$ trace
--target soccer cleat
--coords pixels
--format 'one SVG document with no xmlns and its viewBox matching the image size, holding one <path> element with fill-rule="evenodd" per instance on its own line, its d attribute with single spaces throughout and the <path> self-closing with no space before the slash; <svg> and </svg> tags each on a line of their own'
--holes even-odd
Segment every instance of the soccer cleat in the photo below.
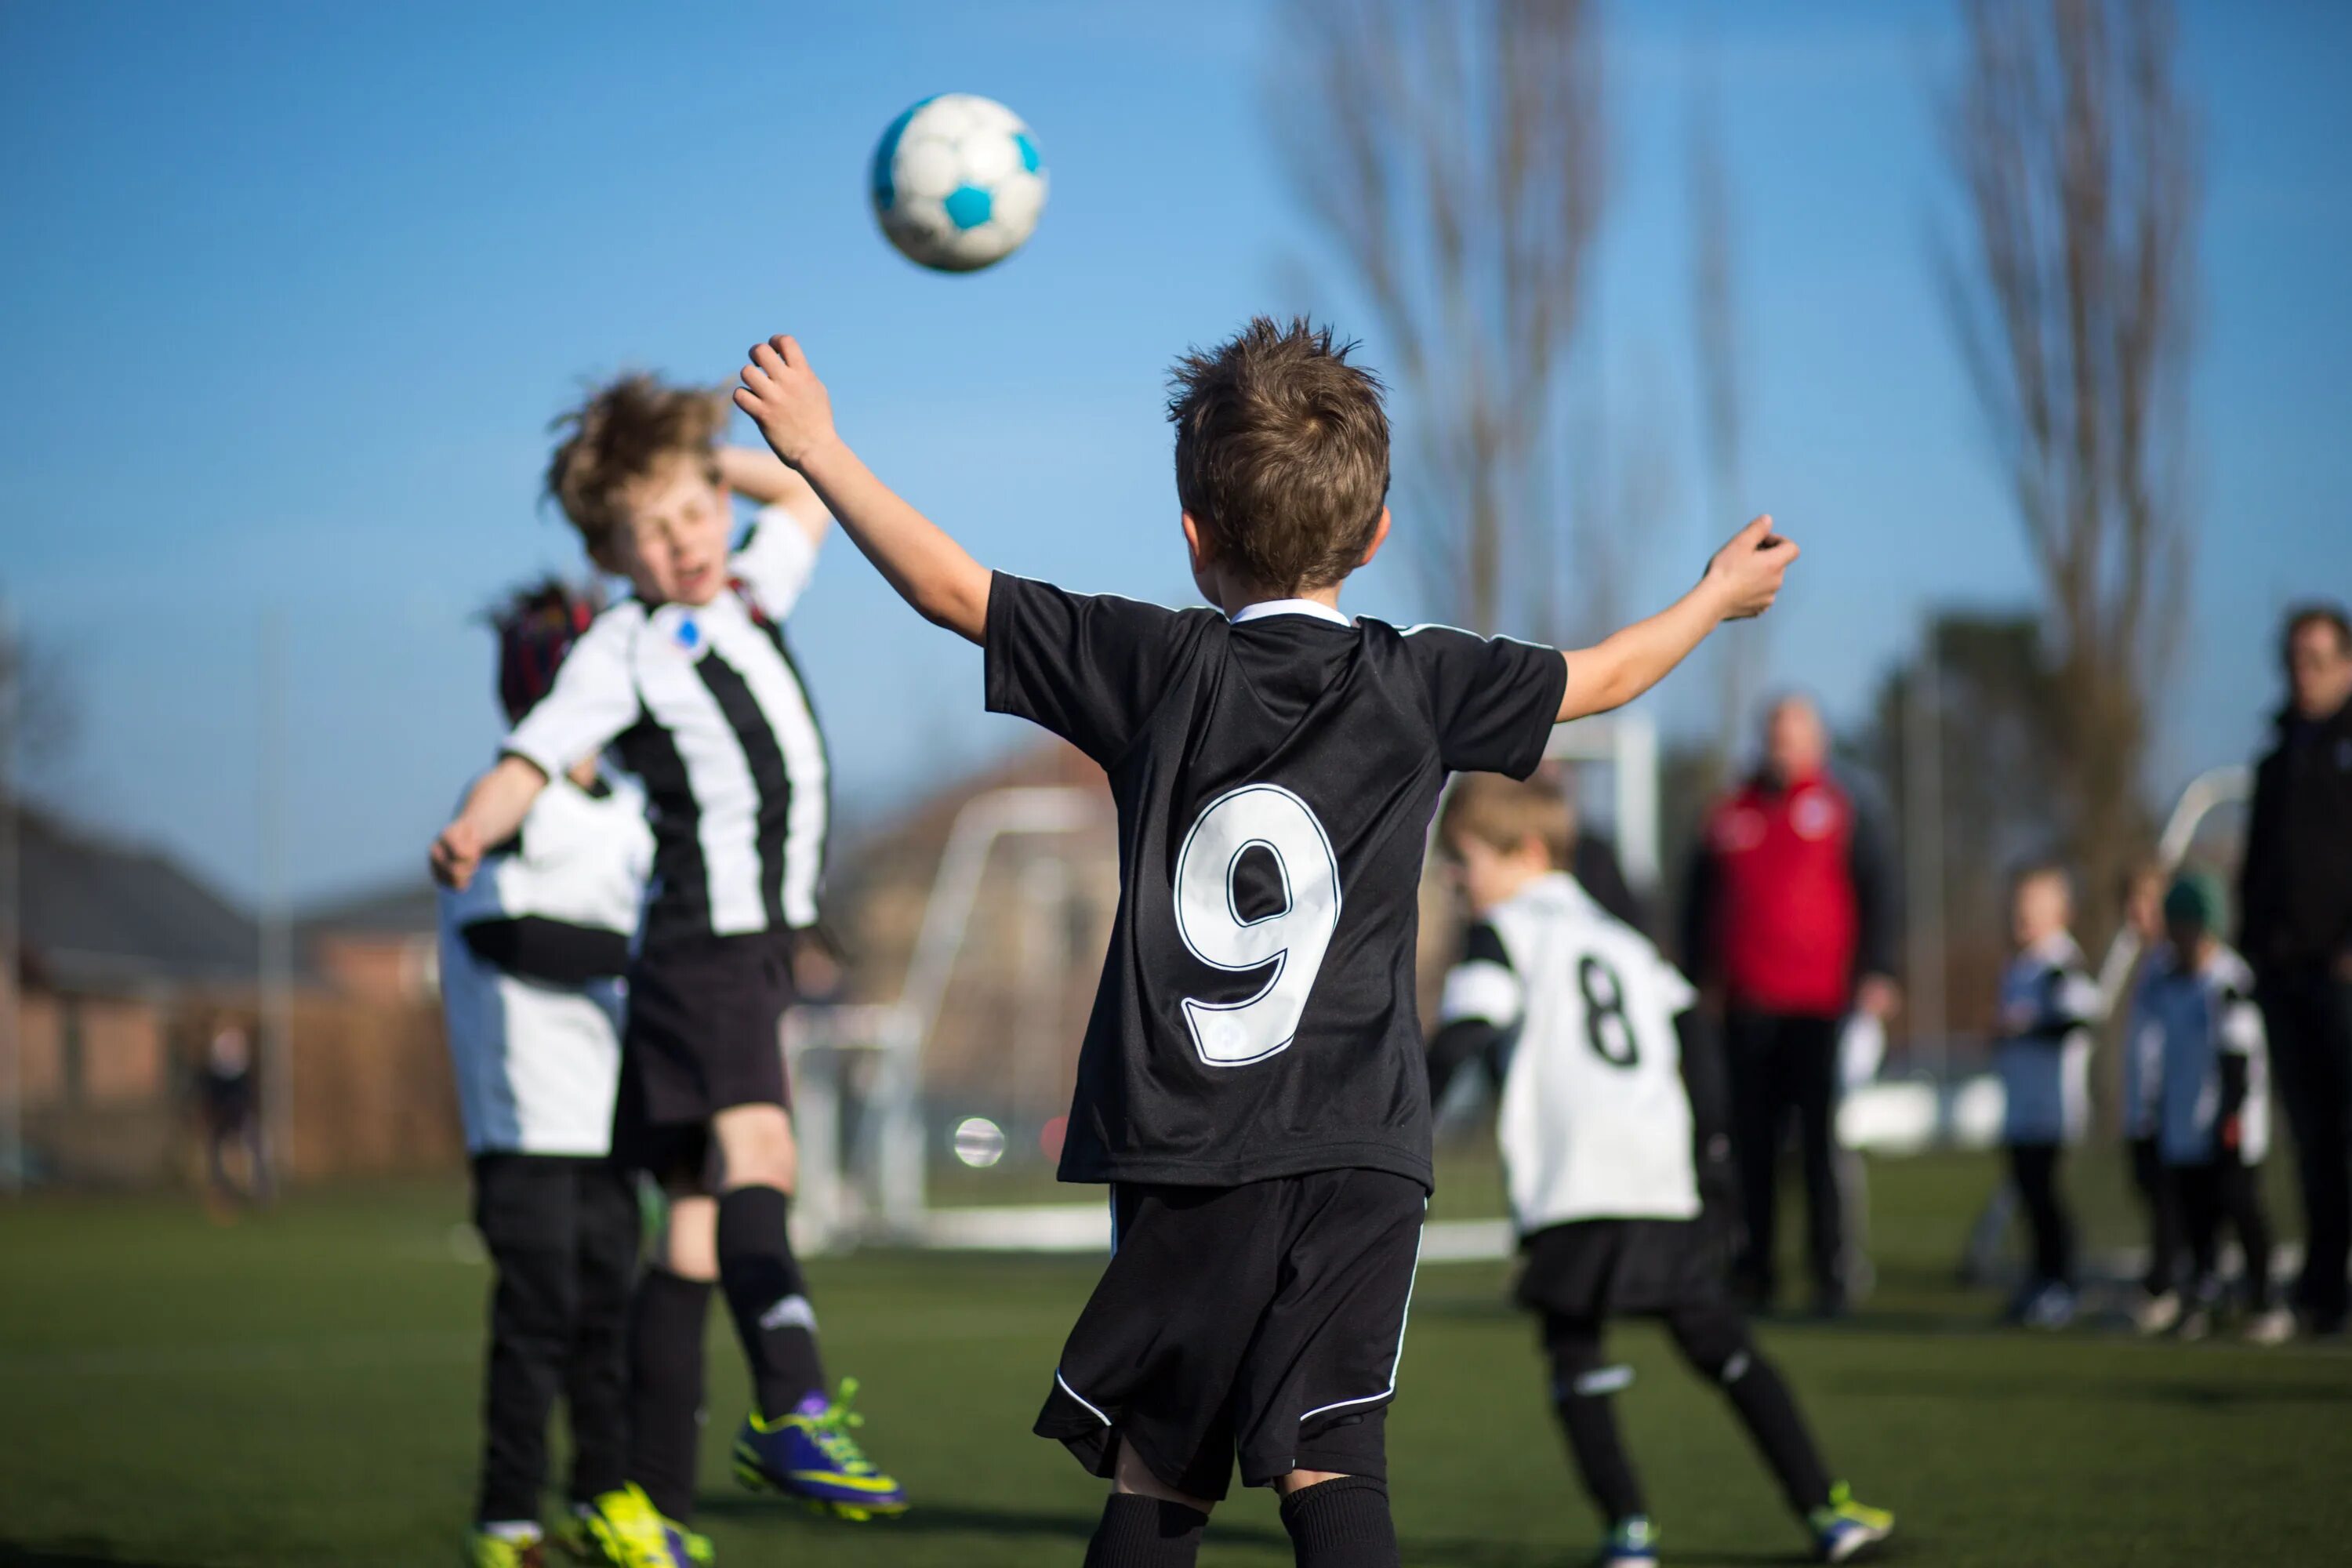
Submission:
<svg viewBox="0 0 2352 1568">
<path fill-rule="evenodd" d="M 616 1568 L 695 1568 L 698 1561 L 693 1554 L 684 1532 L 662 1519 L 639 1487 L 631 1484 L 594 1498 L 578 1517 L 593 1549 L 589 1561 L 602 1560 Z"/>
<path fill-rule="evenodd" d="M 1817 1555 L 1825 1563 L 1845 1563 L 1891 1536 L 1895 1521 L 1892 1513 L 1854 1502 L 1848 1486 L 1841 1481 L 1832 1488 L 1829 1503 L 1808 1515 L 1808 1522 L 1814 1533 Z"/>
<path fill-rule="evenodd" d="M 2158 1295 L 2143 1295 L 2131 1310 L 2132 1324 L 2140 1334 L 2159 1335 L 2171 1331 L 2179 1322 L 2182 1314 L 2182 1303 L 2178 1292 L 2168 1290 Z"/>
<path fill-rule="evenodd" d="M 2296 1331 L 2296 1323 L 2292 1310 L 2283 1306 L 2274 1306 L 2252 1316 L 2242 1327 L 2242 1337 L 2252 1345 L 2268 1348 L 2282 1344 L 2293 1338 Z"/>
<path fill-rule="evenodd" d="M 847 1405 L 858 1386 L 854 1379 L 844 1379 L 838 1401 L 828 1401 L 821 1392 L 810 1394 L 794 1411 L 772 1421 L 762 1421 L 757 1414 L 748 1416 L 733 1448 L 735 1475 L 751 1490 L 774 1492 L 800 1500 L 814 1510 L 854 1521 L 900 1514 L 908 1507 L 902 1486 L 866 1458 L 851 1431 L 864 1422 Z"/>
<path fill-rule="evenodd" d="M 592 1503 L 573 1503 L 570 1515 L 557 1523 L 550 1537 L 563 1552 L 580 1563 L 606 1563 L 613 1562 L 593 1533 L 590 1521 L 595 1511 Z M 709 1537 L 694 1532 L 687 1527 L 656 1512 L 663 1528 L 677 1535 L 692 1563 L 699 1568 L 709 1568 L 715 1562 L 715 1546 Z"/>
<path fill-rule="evenodd" d="M 2025 1328 L 2048 1331 L 2064 1329 L 2074 1321 L 2078 1300 L 2073 1288 L 2060 1281 L 2049 1281 L 2034 1291 L 2024 1302 L 2019 1313 L 2019 1321 Z"/>
<path fill-rule="evenodd" d="M 519 1538 L 485 1530 L 477 1530 L 469 1535 L 467 1560 L 469 1568 L 545 1568 L 546 1562 L 541 1536 L 534 1534 Z"/>
<path fill-rule="evenodd" d="M 1658 1562 L 1657 1531 L 1646 1516 L 1637 1515 L 1620 1521 L 1612 1528 L 1596 1560 L 1599 1568 L 1654 1568 Z"/>
<path fill-rule="evenodd" d="M 2213 1313 L 2210 1306 L 2199 1302 L 2189 1307 L 2181 1313 L 2175 1325 L 2173 1332 L 2176 1338 L 2183 1342 L 2195 1342 L 2210 1337 L 2213 1325 Z"/>
</svg>

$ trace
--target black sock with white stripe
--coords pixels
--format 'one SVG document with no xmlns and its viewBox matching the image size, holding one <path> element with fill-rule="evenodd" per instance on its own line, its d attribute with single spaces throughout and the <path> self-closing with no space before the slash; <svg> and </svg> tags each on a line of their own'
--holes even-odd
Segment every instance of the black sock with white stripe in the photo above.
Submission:
<svg viewBox="0 0 2352 1568">
<path fill-rule="evenodd" d="M 1297 1568 L 1401 1568 L 1402 1560 L 1384 1481 L 1369 1477 L 1343 1476 L 1289 1493 L 1280 1504 L 1281 1521 L 1292 1538 Z"/>
<path fill-rule="evenodd" d="M 1194 1563 L 1208 1515 L 1183 1504 L 1134 1494 L 1114 1493 L 1107 1501 L 1102 1518 L 1089 1542 L 1082 1568 L 1189 1568 Z"/>
<path fill-rule="evenodd" d="M 772 1422 L 802 1407 L 808 1400 L 824 1400 L 824 1376 L 814 1337 L 816 1322 L 788 1237 L 788 1198 L 781 1189 L 756 1184 L 728 1191 L 719 1200 L 717 1222 L 717 1251 L 721 1286 L 741 1341 L 762 1415 Z"/>
</svg>

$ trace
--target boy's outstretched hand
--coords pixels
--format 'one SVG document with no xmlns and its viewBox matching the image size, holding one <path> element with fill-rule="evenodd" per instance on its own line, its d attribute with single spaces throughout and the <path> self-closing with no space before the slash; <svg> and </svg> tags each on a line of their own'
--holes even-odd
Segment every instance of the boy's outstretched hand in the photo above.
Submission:
<svg viewBox="0 0 2352 1568">
<path fill-rule="evenodd" d="M 812 451 L 834 439 L 835 430 L 829 394 L 811 369 L 795 338 L 780 334 L 751 349 L 750 361 L 740 373 L 741 384 L 732 393 L 735 405 L 751 416 L 778 458 L 798 468 Z"/>
<path fill-rule="evenodd" d="M 1797 559 L 1801 552 L 1793 541 L 1771 533 L 1772 520 L 1769 514 L 1757 517 L 1739 531 L 1711 560 L 1703 581 L 1718 594 L 1723 619 L 1744 619 L 1759 616 L 1774 603 L 1789 565 Z"/>
<path fill-rule="evenodd" d="M 462 816 L 449 824 L 436 838 L 428 854 L 435 881 L 454 890 L 464 891 L 482 859 L 481 837 L 471 823 Z"/>
</svg>

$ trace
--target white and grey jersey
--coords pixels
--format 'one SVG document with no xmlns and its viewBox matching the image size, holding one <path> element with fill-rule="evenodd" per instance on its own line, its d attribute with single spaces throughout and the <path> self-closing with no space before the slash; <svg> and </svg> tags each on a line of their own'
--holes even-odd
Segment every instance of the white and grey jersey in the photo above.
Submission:
<svg viewBox="0 0 2352 1568">
<path fill-rule="evenodd" d="M 2079 1141 L 2088 1128 L 2088 1072 L 2093 1027 L 2105 1014 L 2102 994 L 2073 938 L 2062 931 L 2015 954 L 2000 978 L 1997 1019 L 2000 1035 L 1994 1063 L 2004 1091 L 2004 1141 L 2011 1145 L 2063 1144 Z"/>
<path fill-rule="evenodd" d="M 802 928 L 816 922 L 829 818 L 827 754 L 808 692 L 787 646 L 782 625 L 814 569 L 817 548 L 789 511 L 771 506 L 730 563 L 730 584 L 706 605 L 618 601 L 601 614 L 567 655 L 550 693 L 510 733 L 504 748 L 554 775 L 610 743 L 644 784 L 657 851 L 646 925 L 646 943 Z"/>
<path fill-rule="evenodd" d="M 1442 1025 L 1477 1021 L 1510 1034 L 1497 1128 L 1514 1220 L 1522 1236 L 1564 1222 L 1599 1218 L 1695 1218 L 1701 1207 L 1693 1160 L 1693 1111 L 1682 1075 L 1676 1020 L 1696 999 L 1689 982 L 1637 931 L 1609 915 L 1565 872 L 1542 877 L 1489 912 L 1473 933 L 1466 958 L 1448 976 L 1439 1011 Z"/>
<path fill-rule="evenodd" d="M 516 837 L 488 855 L 466 889 L 440 894 L 439 954 L 447 1036 L 469 1152 L 601 1156 L 609 1148 L 623 1022 L 625 970 L 653 853 L 641 795 L 624 784 L 585 791 L 559 773 L 535 802 Z"/>
<path fill-rule="evenodd" d="M 2226 1058 L 2242 1060 L 2242 1098 L 2236 1157 L 2250 1165 L 2260 1163 L 2267 1153 L 2270 1121 L 2266 1038 L 2262 1015 L 2252 999 L 2253 975 L 2242 957 L 2222 946 L 2200 971 L 2183 967 L 2176 955 L 2152 976 L 2144 996 L 2147 1014 L 2162 1036 L 2158 1134 L 2162 1160 L 2168 1165 L 2200 1165 L 2225 1154 L 2215 1135 L 2225 1112 Z"/>
</svg>

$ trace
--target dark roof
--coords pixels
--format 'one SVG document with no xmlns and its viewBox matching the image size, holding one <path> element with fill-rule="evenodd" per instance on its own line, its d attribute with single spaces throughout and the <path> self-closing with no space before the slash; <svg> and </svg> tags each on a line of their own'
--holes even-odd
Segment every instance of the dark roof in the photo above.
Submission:
<svg viewBox="0 0 2352 1568">
<path fill-rule="evenodd" d="M 253 984 L 260 945 L 254 919 L 166 856 L 148 848 L 120 844 L 29 807 L 19 814 L 23 926 L 27 973 L 49 985 L 68 990 L 111 990 L 158 984 Z"/>
<path fill-rule="evenodd" d="M 433 933 L 438 930 L 437 891 L 429 880 L 422 879 L 331 899 L 302 910 L 297 920 L 299 935 L 306 942 L 323 936 L 355 934 L 399 936 Z"/>
</svg>

